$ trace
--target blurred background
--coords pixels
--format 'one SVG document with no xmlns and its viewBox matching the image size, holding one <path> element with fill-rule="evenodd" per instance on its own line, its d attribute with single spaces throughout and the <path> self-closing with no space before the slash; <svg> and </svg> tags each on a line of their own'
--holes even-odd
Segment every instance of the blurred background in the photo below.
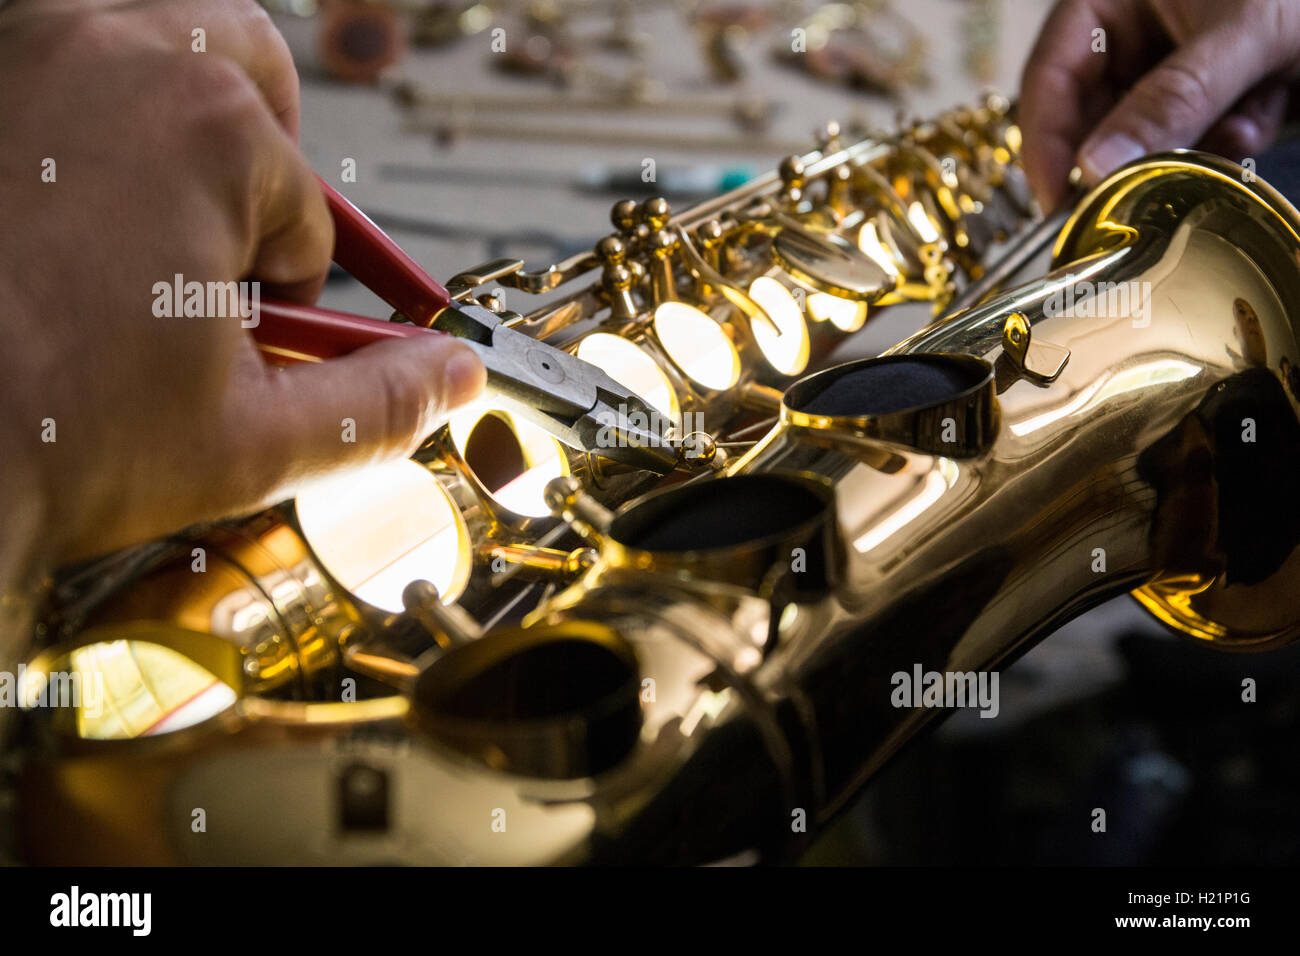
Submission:
<svg viewBox="0 0 1300 956">
<path fill-rule="evenodd" d="M 584 249 L 609 231 L 609 209 L 618 198 L 665 195 L 678 210 L 774 167 L 783 156 L 815 148 L 815 133 L 833 120 L 850 130 L 892 129 L 898 120 L 973 102 L 989 87 L 1014 96 L 1022 63 L 1051 4 L 1046 0 L 867 0 L 855 4 L 554 0 L 473 4 L 418 0 L 266 0 L 293 52 L 302 76 L 302 146 L 318 172 L 342 188 L 440 280 L 495 257 L 518 257 L 538 269 Z M 1126 597 L 1096 609 L 1054 634 L 1001 675 L 1001 711 L 993 721 L 962 710 L 895 760 L 807 856 L 809 864 L 1283 864 L 1300 862 L 1300 766 L 1295 757 L 1300 708 L 1300 647 L 1263 656 L 1221 656 L 1170 636 Z M 885 309 L 837 357 L 877 354 L 929 320 L 925 306 Z M 388 311 L 378 299 L 340 274 L 328 284 L 322 304 L 381 317 Z M 1108 833 L 1096 835 L 1090 827 L 1095 806 L 1108 810 Z M 1266 157 L 1258 167 L 1266 180 L 1285 173 Z M 1257 702 L 1242 702 L 1242 680 L 1257 684 Z M 651 161 L 656 181 L 642 181 Z M 788 55 L 802 41 L 807 55 Z"/>
</svg>

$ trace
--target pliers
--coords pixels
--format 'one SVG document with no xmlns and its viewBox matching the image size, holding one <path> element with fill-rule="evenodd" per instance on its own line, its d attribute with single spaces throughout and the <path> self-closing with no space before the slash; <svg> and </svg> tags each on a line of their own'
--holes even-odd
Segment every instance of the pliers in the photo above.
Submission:
<svg viewBox="0 0 1300 956">
<path fill-rule="evenodd" d="M 666 437 L 664 416 L 596 366 L 509 327 L 493 312 L 476 304 L 454 302 L 449 293 L 361 211 L 327 183 L 320 180 L 335 227 L 334 261 L 414 324 L 392 322 L 270 299 L 261 301 L 256 323 L 250 329 L 261 351 L 271 362 L 318 361 L 347 354 L 368 344 L 390 338 L 451 333 L 478 355 L 487 369 L 486 391 L 506 410 L 534 423 L 570 447 L 662 474 L 670 473 L 680 460 L 681 444 Z"/>
</svg>

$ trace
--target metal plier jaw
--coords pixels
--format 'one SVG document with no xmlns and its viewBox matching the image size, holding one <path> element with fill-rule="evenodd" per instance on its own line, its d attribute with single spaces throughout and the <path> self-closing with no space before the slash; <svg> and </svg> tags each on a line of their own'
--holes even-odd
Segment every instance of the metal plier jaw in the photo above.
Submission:
<svg viewBox="0 0 1300 956">
<path fill-rule="evenodd" d="M 431 327 L 454 335 L 478 354 L 487 371 L 488 389 L 509 412 L 541 427 L 563 443 L 595 455 L 662 474 L 670 473 L 681 460 L 680 442 L 669 439 L 672 423 L 634 392 L 614 380 L 600 368 L 505 325 L 500 316 L 477 304 L 454 303 L 439 314 Z"/>
</svg>

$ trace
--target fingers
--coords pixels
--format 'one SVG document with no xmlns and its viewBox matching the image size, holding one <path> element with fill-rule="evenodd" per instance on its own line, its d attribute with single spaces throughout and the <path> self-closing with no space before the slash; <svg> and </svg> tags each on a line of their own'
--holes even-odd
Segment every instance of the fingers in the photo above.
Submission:
<svg viewBox="0 0 1300 956">
<path fill-rule="evenodd" d="M 279 136 L 259 120 L 261 144 L 256 156 L 257 171 L 251 178 L 256 218 L 252 257 L 241 273 L 267 284 L 265 294 L 293 301 L 314 302 L 325 280 L 333 247 L 333 226 L 312 169 L 296 147 L 299 122 L 299 90 L 297 74 L 288 47 L 264 9 L 253 0 L 177 0 L 144 8 L 153 28 L 165 36 L 180 37 L 194 50 L 195 30 L 203 31 L 205 55 L 231 61 L 251 79 L 285 135 Z"/>
<path fill-rule="evenodd" d="M 279 369 L 246 367 L 247 382 L 241 383 L 232 427 L 240 437 L 231 469 L 243 477 L 253 499 L 233 504 L 251 507 L 283 498 L 306 479 L 335 467 L 409 455 L 452 409 L 473 399 L 482 390 L 486 376 L 481 362 L 470 349 L 447 335 L 432 335 L 375 344 L 344 357 L 321 363 Z"/>
<path fill-rule="evenodd" d="M 1023 73 L 1019 106 L 1019 118 L 1024 134 L 1024 164 L 1032 189 L 1046 212 L 1052 210 L 1066 197 L 1068 174 L 1075 163 L 1075 153 L 1086 131 L 1085 98 L 1095 96 L 1105 68 L 1105 57 L 1092 52 L 1093 31 L 1101 26 L 1101 19 L 1090 3 L 1062 0 L 1049 15 Z"/>
<path fill-rule="evenodd" d="M 1250 24 L 1234 21 L 1210 30 L 1168 56 L 1142 78 L 1098 126 L 1079 149 L 1078 163 L 1090 185 L 1120 166 L 1147 153 L 1197 144 L 1215 122 L 1248 90 L 1279 65 L 1266 57 Z"/>
<path fill-rule="evenodd" d="M 290 138 L 278 129 L 268 128 L 265 137 L 268 148 L 258 154 L 263 169 L 254 177 L 255 201 L 258 212 L 254 254 L 244 273 L 267 284 L 266 294 L 303 303 L 315 303 L 327 276 L 334 245 L 334 227 L 319 183 L 311 167 Z"/>
<path fill-rule="evenodd" d="M 225 57 L 235 62 L 256 84 L 271 111 L 291 138 L 297 141 L 300 121 L 299 81 L 288 46 L 265 10 L 253 0 L 170 0 L 140 8 L 140 15 L 152 18 L 157 35 L 176 43 L 181 48 L 194 52 L 197 41 L 195 30 L 202 30 L 203 45 L 207 54 Z"/>
<path fill-rule="evenodd" d="M 1266 80 L 1248 93 L 1221 119 L 1208 131 L 1199 146 L 1204 149 L 1238 161 L 1263 152 L 1275 141 L 1285 119 L 1289 96 L 1287 86 L 1279 80 Z"/>
<path fill-rule="evenodd" d="M 114 23 L 133 43 L 152 42 L 160 51 L 183 52 L 196 56 L 214 55 L 234 61 L 256 84 L 271 111 L 289 135 L 296 140 L 299 132 L 300 111 L 298 78 L 288 46 L 265 10 L 253 0 L 72 0 L 12 0 L 5 8 L 7 22 L 17 22 L 21 19 L 90 17 Z"/>
<path fill-rule="evenodd" d="M 201 219 L 196 211 L 195 228 L 213 241 L 223 262 L 222 275 L 254 279 L 270 285 L 265 294 L 313 302 L 328 272 L 333 246 L 333 224 L 316 176 L 290 136 L 277 123 L 246 73 L 231 60 L 212 54 L 196 60 L 182 54 L 162 54 L 159 67 L 169 69 L 170 87 L 162 106 L 180 98 L 189 108 L 171 124 L 174 151 L 184 154 L 186 181 L 209 190 L 214 212 L 223 217 L 229 229 L 218 229 L 216 219 Z"/>
</svg>

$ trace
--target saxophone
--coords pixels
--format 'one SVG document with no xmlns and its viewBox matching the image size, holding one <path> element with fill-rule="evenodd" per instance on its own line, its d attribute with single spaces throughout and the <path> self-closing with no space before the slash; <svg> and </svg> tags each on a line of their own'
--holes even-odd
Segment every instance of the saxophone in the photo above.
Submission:
<svg viewBox="0 0 1300 956">
<path fill-rule="evenodd" d="M 26 676 L 44 689 L 69 672 L 94 676 L 101 705 L 30 710 L 20 789 L 24 851 L 35 863 L 543 863 L 790 861 L 900 747 L 942 711 L 898 693 L 907 676 L 994 674 L 1067 619 L 1126 590 L 1177 632 L 1231 652 L 1276 648 L 1300 635 L 1300 515 L 1289 486 L 1300 460 L 1300 215 L 1271 188 L 1228 161 L 1185 151 L 1132 162 L 1081 199 L 1057 234 L 1048 273 L 1009 290 L 992 254 L 1033 212 L 1018 162 L 1019 134 L 1009 102 L 996 98 L 847 145 L 832 128 L 817 149 L 726 195 L 675 215 L 661 199 L 614 206 L 613 232 L 587 252 L 536 274 L 501 259 L 453 277 L 452 294 L 500 312 L 508 323 L 598 364 L 671 419 L 693 453 L 666 479 L 566 449 L 488 404 L 464 410 L 408 460 L 341 477 L 264 514 L 189 531 L 66 573 L 56 590 Z M 931 303 L 935 320 L 878 357 L 835 364 L 827 355 L 881 309 L 907 301 Z M 505 297 L 535 297 L 532 311 L 506 311 Z"/>
</svg>

